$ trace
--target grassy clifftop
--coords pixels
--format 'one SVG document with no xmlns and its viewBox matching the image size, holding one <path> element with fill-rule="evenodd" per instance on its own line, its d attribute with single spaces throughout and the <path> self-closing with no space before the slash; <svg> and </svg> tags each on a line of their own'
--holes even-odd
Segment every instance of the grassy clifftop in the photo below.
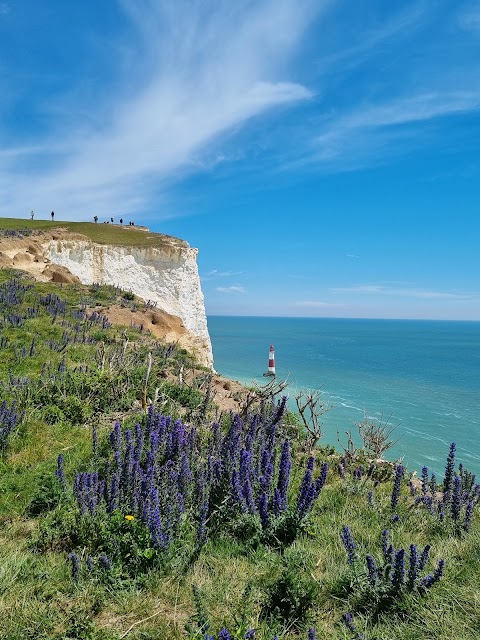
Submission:
<svg viewBox="0 0 480 640">
<path fill-rule="evenodd" d="M 338 452 L 329 446 L 311 449 L 296 420 L 285 412 L 284 402 L 275 396 L 262 403 L 241 400 L 236 412 L 218 412 L 209 382 L 211 375 L 185 351 L 157 341 L 139 326 L 111 327 L 102 311 L 112 304 L 131 309 L 138 303 L 127 293 L 108 287 L 37 283 L 14 271 L 0 270 L 0 635 L 4 640 L 131 640 L 216 640 L 359 639 L 374 640 L 477 639 L 479 626 L 480 524 L 478 513 L 480 486 L 455 458 L 455 445 L 449 448 L 444 477 L 435 479 L 425 466 L 418 480 L 404 466 L 385 464 L 364 451 Z"/>
<path fill-rule="evenodd" d="M 52 232 L 58 229 L 63 229 L 69 232 L 82 235 L 99 244 L 107 244 L 115 246 L 148 247 L 155 247 L 159 248 L 170 247 L 184 248 L 189 246 L 186 242 L 177 238 L 139 228 L 116 224 L 98 224 L 87 222 L 78 222 L 39 220 L 25 220 L 13 218 L 0 218 L 0 229 L 8 231 Z"/>
</svg>

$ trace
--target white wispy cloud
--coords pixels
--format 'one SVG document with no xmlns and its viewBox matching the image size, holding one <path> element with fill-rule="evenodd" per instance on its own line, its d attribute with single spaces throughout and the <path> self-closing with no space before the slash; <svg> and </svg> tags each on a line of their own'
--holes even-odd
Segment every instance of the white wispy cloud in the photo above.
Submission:
<svg viewBox="0 0 480 640">
<path fill-rule="evenodd" d="M 221 293 L 238 293 L 242 294 L 246 291 L 244 287 L 240 286 L 236 285 L 238 286 L 221 287 L 217 287 L 216 290 L 217 291 Z"/>
<path fill-rule="evenodd" d="M 397 99 L 381 104 L 364 105 L 348 115 L 337 118 L 325 126 L 325 131 L 315 139 L 316 150 L 313 154 L 313 161 L 331 161 L 339 157 L 349 156 L 353 160 L 356 154 L 373 152 L 380 153 L 394 142 L 407 138 L 413 139 L 418 132 L 414 125 L 440 118 L 480 111 L 480 90 L 432 92 Z"/>
<path fill-rule="evenodd" d="M 57 103 L 51 117 L 57 121 L 47 138 L 31 140 L 27 148 L 4 153 L 0 158 L 0 199 L 4 210 L 16 215 L 31 208 L 50 210 L 54 206 L 72 217 L 91 211 L 100 214 L 118 210 L 129 211 L 145 204 L 151 193 L 180 170 L 188 170 L 205 147 L 220 135 L 236 129 L 249 120 L 272 109 L 311 98 L 311 90 L 283 75 L 290 59 L 300 45 L 304 31 L 326 3 L 309 0 L 299 3 L 294 0 L 267 0 L 255 3 L 244 0 L 236 2 L 188 2 L 180 0 L 122 0 L 122 5 L 135 31 L 135 41 L 117 43 L 125 80 L 117 83 L 106 101 L 104 88 L 98 87 L 104 101 L 95 108 L 98 118 L 82 118 L 82 114 L 93 111 L 88 104 L 73 104 L 67 97 L 64 105 Z M 37 163 L 36 172 L 25 170 L 11 156 L 26 156 L 25 167 Z"/>
<path fill-rule="evenodd" d="M 333 287 L 328 290 L 335 293 L 345 293 L 365 295 L 381 295 L 427 299 L 439 299 L 466 300 L 473 299 L 477 296 L 473 294 L 429 290 L 412 287 L 391 287 L 379 284 L 368 284 L 349 287 Z"/>
<path fill-rule="evenodd" d="M 209 280 L 217 278 L 221 278 L 235 276 L 240 275 L 244 272 L 238 271 L 237 272 L 231 271 L 222 271 L 215 269 L 207 273 L 206 276 L 203 276 L 202 280 Z"/>
<path fill-rule="evenodd" d="M 422 0 L 409 5 L 405 4 L 400 11 L 396 11 L 381 24 L 365 30 L 358 30 L 356 34 L 350 34 L 354 41 L 348 46 L 343 46 L 336 52 L 323 58 L 320 63 L 322 70 L 327 73 L 357 67 L 376 54 L 377 50 L 394 40 L 400 40 L 409 35 L 422 25 L 425 15 L 428 11 L 428 3 Z"/>
</svg>

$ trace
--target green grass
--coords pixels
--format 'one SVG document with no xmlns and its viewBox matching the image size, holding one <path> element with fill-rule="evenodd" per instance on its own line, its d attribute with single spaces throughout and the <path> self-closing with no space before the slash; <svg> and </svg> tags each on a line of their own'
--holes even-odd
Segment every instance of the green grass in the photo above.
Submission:
<svg viewBox="0 0 480 640">
<path fill-rule="evenodd" d="M 129 328 L 129 356 L 119 361 L 123 346 L 123 328 L 113 327 L 100 331 L 95 325 L 84 329 L 93 342 L 71 343 L 60 353 L 48 347 L 47 339 L 60 342 L 65 331 L 72 331 L 68 321 L 86 299 L 92 307 L 122 302 L 122 293 L 111 287 L 58 286 L 51 283 L 35 283 L 25 278 L 21 282 L 32 286 L 13 310 L 0 303 L 0 315 L 38 305 L 40 297 L 53 292 L 67 303 L 66 315 L 53 319 L 42 306 L 40 315 L 27 319 L 21 327 L 1 326 L 0 335 L 9 341 L 0 351 L 0 400 L 17 400 L 26 417 L 0 457 L 0 638 L 7 640 L 120 640 L 179 640 L 186 637 L 185 626 L 196 615 L 191 585 L 195 585 L 214 633 L 224 626 L 238 630 L 238 640 L 249 625 L 257 629 L 256 640 L 289 639 L 305 640 L 307 627 L 316 626 L 319 638 L 343 640 L 353 637 L 340 622 L 342 614 L 351 610 L 358 630 L 369 640 L 475 640 L 480 626 L 480 521 L 477 513 L 468 535 L 434 525 L 426 512 L 413 508 L 405 487 L 398 510 L 400 523 L 392 524 L 390 507 L 391 479 L 381 482 L 376 491 L 376 509 L 368 504 L 365 486 L 341 480 L 335 470 L 340 455 L 321 453 L 320 460 L 328 458 L 331 474 L 303 534 L 284 549 L 235 538 L 230 530 L 220 527 L 193 562 L 183 545 L 176 546 L 167 562 L 146 573 L 117 576 L 83 575 L 78 583 L 73 582 L 67 564 L 66 532 L 80 522 L 72 496 L 59 493 L 55 475 L 57 455 L 64 455 L 67 480 L 70 487 L 76 471 L 92 469 L 92 426 L 98 428 L 100 456 L 106 449 L 113 421 L 119 419 L 130 428 L 144 416 L 140 406 L 148 351 L 154 359 L 148 392 L 149 397 L 159 385 L 165 394 L 165 411 L 183 417 L 201 400 L 201 391 L 165 383 L 164 373 L 177 374 L 181 366 L 194 366 L 193 360 L 179 350 L 169 359 L 162 358 L 162 346 L 148 336 Z M 445 577 L 426 594 L 407 594 L 388 606 L 376 606 L 359 587 L 366 554 L 381 558 L 381 530 L 386 527 L 391 530 L 396 548 L 432 544 L 430 571 L 440 557 L 446 559 Z M 266 615 L 268 602 L 278 600 L 285 591 L 290 600 L 312 593 L 312 605 L 301 620 Z M 339 535 L 343 525 L 351 526 L 360 558 L 354 572 L 349 565 Z M 10 382 L 10 374 L 30 379 L 29 393 L 16 393 Z M 55 372 L 65 355 L 67 372 L 52 382 L 42 370 L 45 362 Z M 19 356 L 22 347 L 29 348 L 33 335 L 37 340 L 34 356 Z M 306 454 L 298 441 L 294 451 L 301 468 L 305 465 Z M 0 271 L 0 287 L 10 281 L 15 271 Z M 199 433 L 208 432 L 213 411 L 199 427 Z M 98 536 L 106 522 L 99 520 L 91 525 Z M 73 368 L 88 365 L 89 373 L 73 373 Z M 75 398 L 83 412 L 68 411 Z M 101 352 L 106 354 L 105 368 L 101 371 Z M 75 550 L 85 558 L 87 545 Z M 292 487 L 296 491 L 301 477 L 296 476 Z M 110 373 L 108 362 L 120 362 Z"/>
<path fill-rule="evenodd" d="M 97 244 L 110 244 L 115 246 L 140 247 L 176 247 L 181 248 L 189 246 L 185 241 L 167 235 L 116 224 L 96 224 L 92 222 L 74 222 L 59 220 L 52 221 L 48 220 L 37 220 L 9 218 L 0 218 L 0 229 L 21 231 L 26 229 L 51 232 L 60 228 L 66 229 L 71 232 L 84 235 Z"/>
</svg>

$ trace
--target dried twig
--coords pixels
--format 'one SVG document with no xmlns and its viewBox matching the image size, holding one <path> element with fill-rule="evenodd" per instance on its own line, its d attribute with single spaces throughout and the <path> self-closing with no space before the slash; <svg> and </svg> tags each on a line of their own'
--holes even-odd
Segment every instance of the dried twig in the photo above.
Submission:
<svg viewBox="0 0 480 640">
<path fill-rule="evenodd" d="M 157 616 L 162 613 L 164 613 L 164 609 L 162 607 L 162 609 L 141 620 L 137 621 L 130 626 L 125 633 L 120 636 L 120 640 L 124 638 L 137 626 Z"/>
</svg>

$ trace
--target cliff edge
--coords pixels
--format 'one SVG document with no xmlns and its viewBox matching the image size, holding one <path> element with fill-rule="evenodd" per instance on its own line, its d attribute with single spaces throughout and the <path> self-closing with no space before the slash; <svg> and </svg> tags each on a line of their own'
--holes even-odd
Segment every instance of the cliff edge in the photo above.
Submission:
<svg viewBox="0 0 480 640">
<path fill-rule="evenodd" d="M 26 237 L 11 235 L 0 237 L 0 266 L 10 266 L 27 271 L 39 280 L 88 284 L 98 283 L 117 286 L 142 298 L 162 313 L 162 323 L 156 322 L 155 317 L 149 318 L 149 324 L 157 325 L 156 335 L 171 341 L 177 341 L 194 353 L 202 364 L 213 368 L 213 357 L 197 263 L 198 250 L 189 246 L 185 241 L 165 235 L 152 233 L 147 229 L 132 229 L 115 226 L 105 230 L 105 225 L 89 225 L 88 235 L 76 232 L 75 223 L 70 223 L 65 227 L 61 227 L 50 229 L 35 229 L 32 235 Z M 83 232 L 87 223 L 77 224 Z M 159 336 L 159 330 L 165 331 L 164 336 Z"/>
</svg>

